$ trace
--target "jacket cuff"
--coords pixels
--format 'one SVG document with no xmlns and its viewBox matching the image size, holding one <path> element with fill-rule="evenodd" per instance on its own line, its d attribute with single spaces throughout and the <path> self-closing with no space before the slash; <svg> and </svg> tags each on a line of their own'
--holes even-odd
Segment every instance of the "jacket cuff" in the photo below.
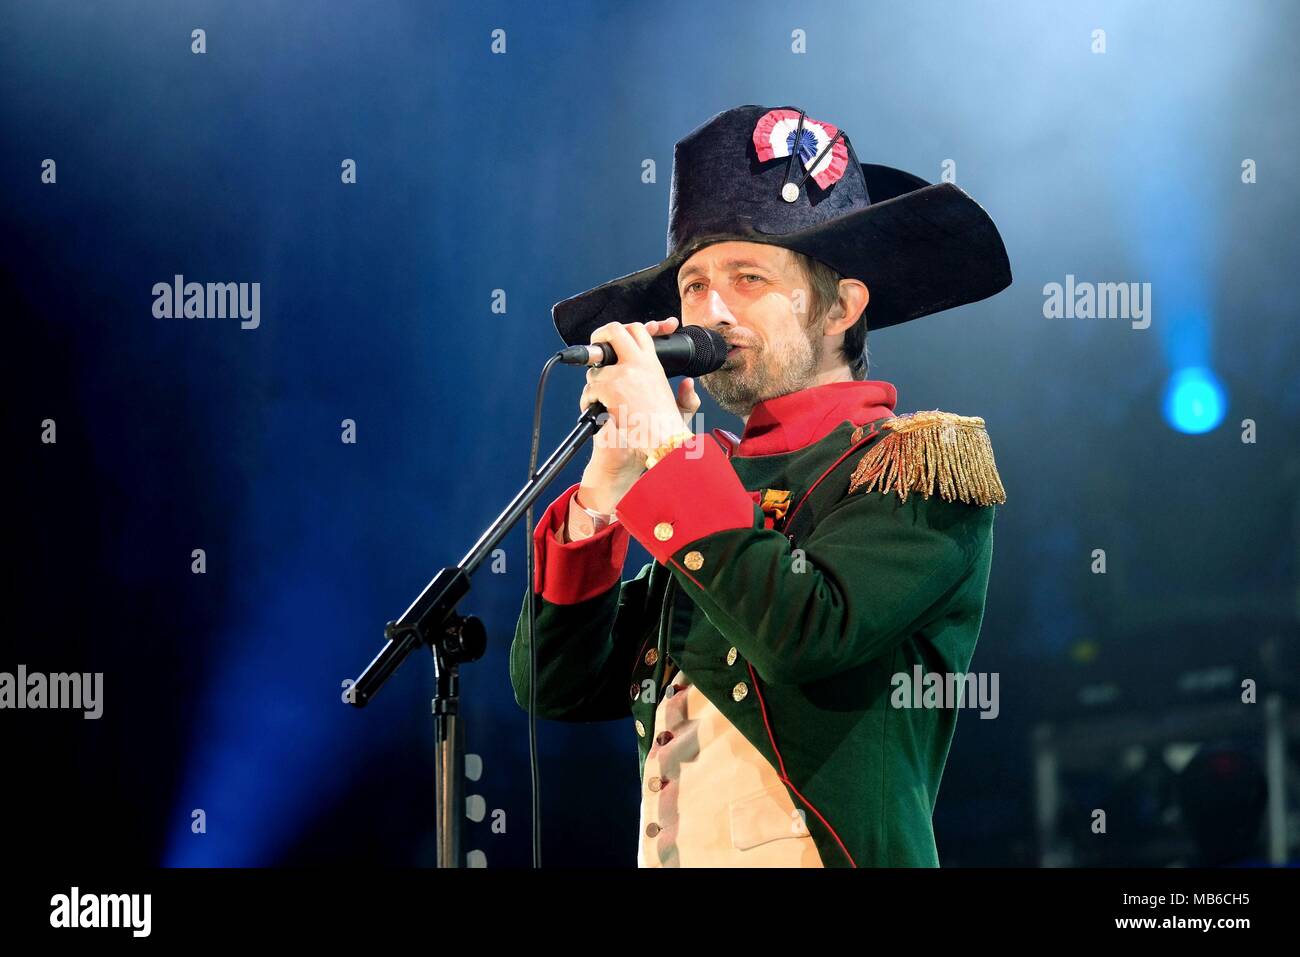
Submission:
<svg viewBox="0 0 1300 957">
<path fill-rule="evenodd" d="M 587 539 L 562 544 L 555 539 L 556 532 L 567 520 L 571 500 L 581 485 L 575 484 L 559 496 L 548 508 L 533 532 L 536 563 L 533 590 L 549 603 L 560 605 L 579 604 L 607 591 L 620 582 L 630 539 L 628 531 L 621 523 L 611 523 Z"/>
<path fill-rule="evenodd" d="M 744 487 L 720 446 L 705 436 L 699 436 L 674 450 L 640 477 L 617 504 L 616 512 L 622 525 L 661 563 L 668 564 L 669 558 L 687 544 L 720 531 L 754 528 L 756 507 L 752 496 Z"/>
</svg>

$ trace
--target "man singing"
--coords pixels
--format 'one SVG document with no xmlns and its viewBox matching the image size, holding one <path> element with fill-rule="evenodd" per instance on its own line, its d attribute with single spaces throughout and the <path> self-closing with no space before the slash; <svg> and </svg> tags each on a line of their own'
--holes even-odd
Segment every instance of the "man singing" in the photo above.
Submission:
<svg viewBox="0 0 1300 957">
<path fill-rule="evenodd" d="M 866 332 L 990 297 L 1011 283 L 1007 254 L 995 225 L 979 205 L 954 184 L 931 185 L 899 169 L 859 163 L 846 133 L 797 109 L 748 106 L 721 112 L 675 145 L 666 260 L 555 305 L 554 320 L 565 343 L 607 342 L 618 363 L 589 371 L 580 406 L 599 400 L 610 411 L 581 480 L 551 503 L 534 531 L 537 565 L 534 589 L 538 716 L 567 722 L 634 718 L 641 772 L 639 866 L 938 866 L 932 816 L 957 717 L 956 709 L 897 692 L 918 674 L 946 679 L 968 672 L 982 619 L 991 559 L 994 506 L 1006 501 L 982 419 L 935 411 L 895 415 L 896 388 L 867 377 Z M 699 380 L 721 407 L 744 420 L 743 433 L 693 434 L 687 426 L 701 403 L 689 378 L 672 390 L 651 342 L 681 324 L 712 328 L 731 346 L 724 366 Z M 515 700 L 528 708 L 530 651 L 526 605 L 510 649 Z M 655 558 L 630 581 L 621 580 L 630 535 Z"/>
</svg>

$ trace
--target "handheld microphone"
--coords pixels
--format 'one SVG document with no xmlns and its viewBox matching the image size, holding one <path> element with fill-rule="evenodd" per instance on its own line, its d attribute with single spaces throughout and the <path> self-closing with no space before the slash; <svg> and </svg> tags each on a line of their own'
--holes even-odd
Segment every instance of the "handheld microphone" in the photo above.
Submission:
<svg viewBox="0 0 1300 957">
<path fill-rule="evenodd" d="M 701 376 L 720 369 L 725 362 L 729 347 L 722 335 L 699 326 L 687 326 L 670 335 L 654 337 L 655 351 L 667 376 Z M 612 346 L 604 342 L 595 344 L 570 346 L 559 353 L 560 362 L 564 364 L 592 366 L 616 365 L 617 356 Z"/>
</svg>

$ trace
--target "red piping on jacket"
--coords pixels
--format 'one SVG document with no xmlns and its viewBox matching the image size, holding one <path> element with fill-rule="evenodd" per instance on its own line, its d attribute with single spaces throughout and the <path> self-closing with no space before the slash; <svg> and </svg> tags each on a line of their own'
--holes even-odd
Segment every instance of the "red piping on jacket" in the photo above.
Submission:
<svg viewBox="0 0 1300 957">
<path fill-rule="evenodd" d="M 751 663 L 746 662 L 759 702 L 764 725 L 774 752 L 777 756 L 779 777 L 816 816 L 828 830 L 853 867 L 857 868 L 856 862 L 835 829 L 818 810 L 795 786 L 785 770 L 783 758 L 776 743 L 774 734 L 767 712 L 759 680 Z M 837 458 L 815 481 L 789 514 L 784 524 L 788 528 L 799 509 L 821 482 L 851 454 L 879 431 L 874 426 L 871 431 Z M 702 591 L 707 591 L 702 584 L 674 559 L 669 561 Z"/>
<path fill-rule="evenodd" d="M 775 741 L 774 733 L 768 718 L 765 704 L 758 679 L 751 663 L 746 662 L 759 702 L 765 728 L 774 752 L 777 756 L 779 777 L 812 811 L 829 831 L 854 868 L 858 866 L 833 827 L 808 799 L 804 797 L 793 784 L 785 770 L 783 758 Z M 680 569 L 702 592 L 707 590 L 691 574 L 674 559 L 670 559 L 673 565 Z"/>
<path fill-rule="evenodd" d="M 783 760 L 776 744 L 773 731 L 767 716 L 766 708 L 759 681 L 751 663 L 746 662 L 759 701 L 765 727 L 774 751 L 778 759 L 780 779 L 790 787 L 802 802 L 806 804 L 829 831 L 838 845 L 850 862 L 851 866 L 857 868 L 856 862 L 833 827 L 808 799 L 803 796 L 794 785 L 785 771 Z"/>
<path fill-rule="evenodd" d="M 851 454 L 878 432 L 878 428 L 873 427 L 871 431 L 847 450 L 829 467 L 823 472 L 803 496 L 786 518 L 784 525 L 788 528 L 800 508 L 820 483 Z"/>
<path fill-rule="evenodd" d="M 856 862 L 833 827 L 808 799 L 802 795 L 790 780 L 785 770 L 783 759 L 775 740 L 774 733 L 768 718 L 766 708 L 759 681 L 751 663 L 746 662 L 760 703 L 760 708 L 772 748 L 778 759 L 780 779 L 808 806 L 829 831 L 853 867 L 857 867 Z M 816 480 L 795 506 L 786 519 L 784 526 L 788 528 L 799 510 L 819 484 L 850 455 L 873 436 L 878 433 L 878 429 L 873 427 L 871 431 L 837 458 Z"/>
</svg>

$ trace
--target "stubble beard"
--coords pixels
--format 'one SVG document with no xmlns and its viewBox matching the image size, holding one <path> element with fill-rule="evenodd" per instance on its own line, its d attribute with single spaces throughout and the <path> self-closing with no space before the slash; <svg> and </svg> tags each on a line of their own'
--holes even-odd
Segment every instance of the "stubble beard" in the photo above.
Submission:
<svg viewBox="0 0 1300 957">
<path fill-rule="evenodd" d="M 774 348 L 757 343 L 744 349 L 717 371 L 700 377 L 699 381 L 709 395 L 727 412 L 742 417 L 748 416 L 757 403 L 794 392 L 806 387 L 820 364 L 825 340 L 820 334 L 810 335 L 803 333 Z"/>
</svg>

